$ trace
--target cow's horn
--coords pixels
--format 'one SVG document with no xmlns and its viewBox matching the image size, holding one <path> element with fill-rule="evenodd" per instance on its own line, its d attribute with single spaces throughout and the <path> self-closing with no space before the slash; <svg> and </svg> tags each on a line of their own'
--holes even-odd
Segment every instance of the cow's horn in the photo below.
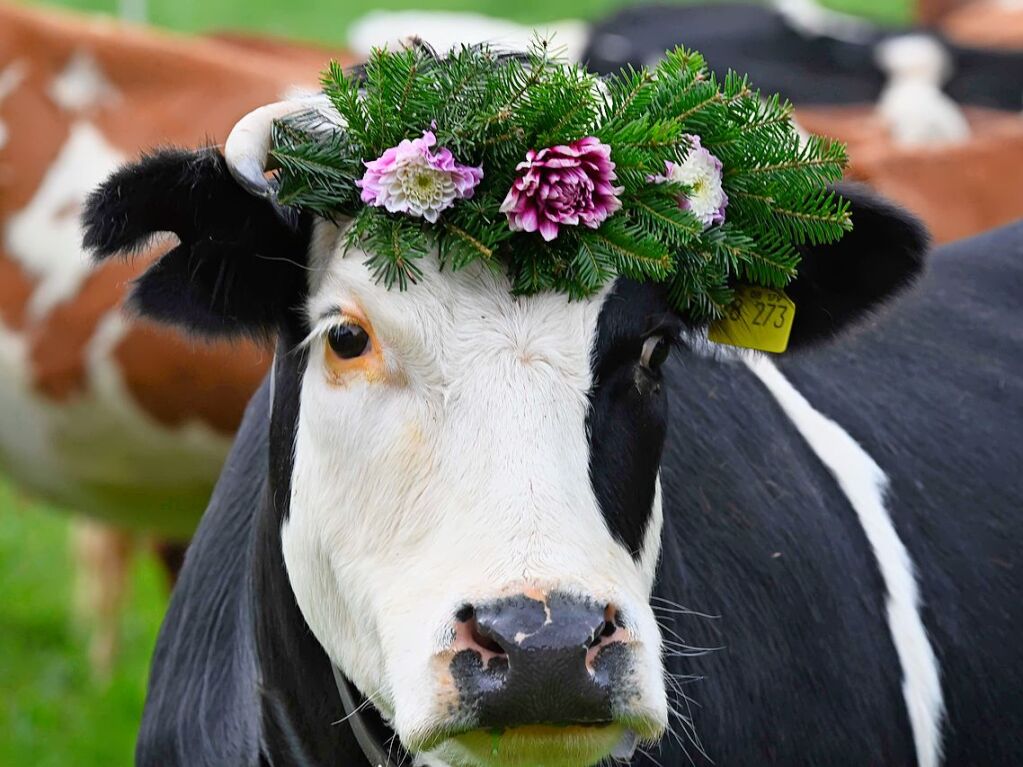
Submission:
<svg viewBox="0 0 1023 767">
<path fill-rule="evenodd" d="M 248 113 L 236 123 L 225 142 L 224 153 L 231 174 L 246 190 L 255 195 L 269 197 L 273 195 L 273 189 L 266 176 L 266 171 L 274 169 L 269 164 L 269 153 L 273 120 L 289 115 L 329 107 L 329 102 L 323 94 L 317 94 L 309 97 L 289 99 L 262 106 Z"/>
</svg>

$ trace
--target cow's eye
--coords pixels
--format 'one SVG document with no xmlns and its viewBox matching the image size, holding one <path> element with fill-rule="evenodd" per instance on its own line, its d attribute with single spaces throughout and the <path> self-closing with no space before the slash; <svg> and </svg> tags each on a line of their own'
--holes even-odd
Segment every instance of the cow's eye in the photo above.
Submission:
<svg viewBox="0 0 1023 767">
<path fill-rule="evenodd" d="M 353 359 L 361 356 L 370 350 L 370 338 L 366 330 L 357 324 L 337 324 L 327 332 L 327 340 L 331 349 L 340 359 Z"/>
<path fill-rule="evenodd" d="M 658 334 L 647 337 L 644 342 L 642 349 L 640 361 L 642 367 L 651 372 L 658 372 L 660 368 L 668 356 L 671 346 L 671 341 L 667 336 Z"/>
</svg>

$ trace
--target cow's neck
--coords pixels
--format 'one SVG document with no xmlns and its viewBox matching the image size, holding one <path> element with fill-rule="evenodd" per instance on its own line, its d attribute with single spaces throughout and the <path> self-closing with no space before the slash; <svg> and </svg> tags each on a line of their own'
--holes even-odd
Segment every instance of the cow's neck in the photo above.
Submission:
<svg viewBox="0 0 1023 767">
<path fill-rule="evenodd" d="M 288 512 L 293 445 L 297 424 L 299 393 L 305 356 L 293 352 L 277 354 L 274 369 L 274 390 L 269 445 L 269 471 L 263 511 L 259 514 L 253 572 L 255 629 L 260 671 L 264 745 L 271 764 L 358 765 L 367 763 L 350 727 L 346 723 L 336 724 L 344 718 L 329 659 L 308 628 L 294 598 L 286 572 L 280 538 L 281 525 Z M 293 350 L 300 337 L 298 330 L 283 332 L 279 348 Z"/>
</svg>

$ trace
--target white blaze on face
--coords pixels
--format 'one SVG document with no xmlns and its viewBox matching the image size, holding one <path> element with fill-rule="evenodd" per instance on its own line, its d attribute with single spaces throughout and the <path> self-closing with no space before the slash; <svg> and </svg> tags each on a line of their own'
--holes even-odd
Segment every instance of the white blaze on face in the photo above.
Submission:
<svg viewBox="0 0 1023 767">
<path fill-rule="evenodd" d="M 586 422 L 593 346 L 604 293 L 587 301 L 570 301 L 558 293 L 515 299 L 505 279 L 479 268 L 439 275 L 433 259 L 423 259 L 424 280 L 406 291 L 388 290 L 372 280 L 361 253 L 338 256 L 333 229 L 323 224 L 315 239 L 310 317 L 336 309 L 368 319 L 380 357 L 364 371 L 340 379 L 330 368 L 322 335 L 313 335 L 302 389 L 289 518 L 282 530 L 284 556 L 297 601 L 313 632 L 335 662 L 387 714 L 406 743 L 440 721 L 459 700 L 447 671 L 453 617 L 459 607 L 534 588 L 574 592 L 620 606 L 641 646 L 636 660 L 646 713 L 662 722 L 666 719 L 657 627 L 648 605 L 656 554 L 636 562 L 610 534 L 590 482 Z"/>
<path fill-rule="evenodd" d="M 80 210 L 86 196 L 124 161 L 124 155 L 109 143 L 91 122 L 79 121 L 72 124 L 68 137 L 29 204 L 9 218 L 3 234 L 5 248 L 9 256 L 41 283 L 29 303 L 29 314 L 35 319 L 44 315 L 57 304 L 75 295 L 91 268 L 90 258 L 83 250 Z"/>
<path fill-rule="evenodd" d="M 50 98 L 64 110 L 76 113 L 115 104 L 120 100 L 120 93 L 107 77 L 92 54 L 85 50 L 78 50 L 72 54 L 63 70 L 51 81 L 48 91 Z"/>
</svg>

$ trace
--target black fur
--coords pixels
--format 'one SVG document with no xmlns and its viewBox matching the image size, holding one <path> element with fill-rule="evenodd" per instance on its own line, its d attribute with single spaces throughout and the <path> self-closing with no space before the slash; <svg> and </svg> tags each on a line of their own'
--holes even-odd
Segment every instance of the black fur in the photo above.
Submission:
<svg viewBox="0 0 1023 767">
<path fill-rule="evenodd" d="M 798 105 L 874 103 L 879 98 L 886 77 L 876 62 L 875 47 L 882 40 L 909 32 L 926 32 L 945 47 L 951 60 L 951 73 L 943 90 L 959 103 L 1013 111 L 1018 110 L 1023 89 L 1023 53 L 1016 51 L 971 48 L 958 45 L 935 30 L 867 28 L 862 40 L 844 41 L 827 36 L 809 35 L 795 29 L 775 10 L 753 3 L 733 2 L 678 5 L 652 3 L 627 7 L 595 23 L 582 58 L 595 73 L 614 73 L 627 64 L 638 67 L 657 59 L 666 50 L 679 45 L 700 51 L 720 79 L 731 69 L 753 75 L 755 85 L 765 93 L 779 93 Z"/>
<path fill-rule="evenodd" d="M 590 442 L 590 472 L 595 494 L 611 533 L 635 556 L 639 555 L 650 512 L 669 412 L 660 377 L 647 375 L 638 365 L 645 336 L 652 331 L 677 333 L 682 323 L 666 323 L 671 309 L 662 286 L 620 280 L 602 310 L 592 355 L 594 380 L 588 423 Z M 798 276 L 785 290 L 797 305 L 789 344 L 792 351 L 833 338 L 912 283 L 922 271 L 928 238 L 919 222 L 860 185 L 842 184 L 838 189 L 851 204 L 854 229 L 836 244 L 804 247 Z"/>
<path fill-rule="evenodd" d="M 146 704 L 138 739 L 136 763 L 142 767 L 153 765 L 208 767 L 258 764 L 262 729 L 260 722 L 259 668 L 253 631 L 257 597 L 252 589 L 255 520 L 266 496 L 269 419 L 269 387 L 265 381 L 248 405 L 243 423 L 205 514 L 190 547 L 162 626 L 152 662 Z"/>
<path fill-rule="evenodd" d="M 833 244 L 804 248 L 797 276 L 786 288 L 787 295 L 794 301 L 796 308 L 789 346 L 794 350 L 806 345 L 831 338 L 912 283 L 923 270 L 928 238 L 923 226 L 914 218 L 861 185 L 843 184 L 837 189 L 851 204 L 853 230 Z"/>
<path fill-rule="evenodd" d="M 1023 579 L 1019 574 L 1023 521 L 1023 326 L 1020 309 L 1023 293 L 1023 223 L 939 249 L 920 287 L 844 344 L 791 359 L 784 371 L 817 408 L 843 425 L 891 477 L 889 512 L 918 570 L 925 624 L 941 664 L 949 720 L 945 765 L 1009 765 L 1023 762 L 1023 699 L 1019 696 L 1023 658 L 1018 637 L 1023 626 Z"/>
<path fill-rule="evenodd" d="M 663 327 L 665 318 L 670 316 L 670 306 L 662 286 L 621 280 L 607 299 L 601 314 L 592 354 L 593 378 L 587 427 L 590 446 L 590 475 L 595 495 L 611 533 L 637 558 L 640 554 L 654 498 L 655 480 L 660 463 L 668 413 L 660 375 L 647 373 L 639 364 L 645 338 L 651 331 L 677 335 L 678 325 Z"/>
<path fill-rule="evenodd" d="M 244 191 L 232 178 L 222 155 L 214 149 L 191 151 L 167 149 L 123 166 L 89 196 L 83 214 L 84 246 L 99 259 L 140 250 L 159 232 L 173 232 L 181 243 L 136 281 L 131 300 L 144 315 L 206 335 L 270 335 L 290 311 L 305 282 L 305 259 L 311 221 L 307 216 L 294 216 Z"/>
</svg>

